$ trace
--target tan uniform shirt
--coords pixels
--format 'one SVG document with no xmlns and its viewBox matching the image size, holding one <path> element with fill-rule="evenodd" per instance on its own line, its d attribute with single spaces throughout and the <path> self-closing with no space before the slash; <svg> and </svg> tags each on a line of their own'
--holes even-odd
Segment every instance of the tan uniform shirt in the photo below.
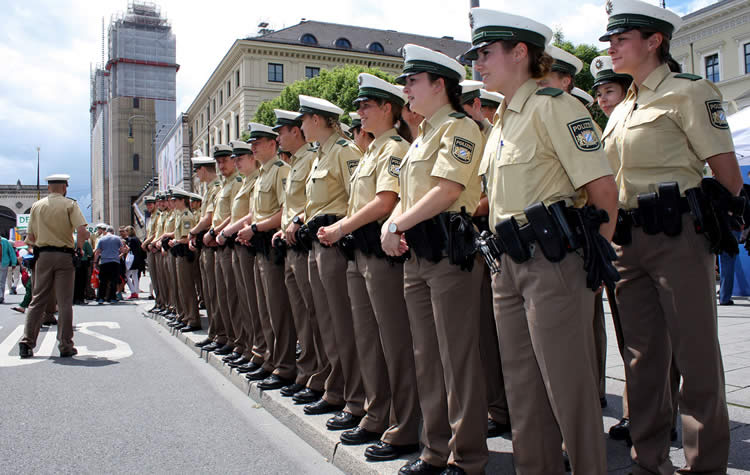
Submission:
<svg viewBox="0 0 750 475">
<path fill-rule="evenodd" d="M 34 235 L 35 240 L 34 244 L 39 247 L 48 246 L 74 248 L 73 232 L 79 227 L 87 224 L 76 201 L 57 193 L 50 193 L 48 196 L 34 203 L 31 209 L 28 227 L 28 233 Z"/>
<path fill-rule="evenodd" d="M 164 226 L 167 215 L 166 211 L 162 210 L 158 211 L 157 219 L 155 224 L 155 228 L 154 239 L 159 238 L 163 234 Z"/>
<path fill-rule="evenodd" d="M 286 183 L 291 167 L 281 160 L 270 160 L 261 166 L 254 192 L 253 200 L 254 214 L 254 222 L 259 222 L 272 216 L 281 210 L 284 202 L 284 191 Z"/>
<path fill-rule="evenodd" d="M 628 209 L 637 207 L 637 195 L 656 191 L 655 185 L 662 182 L 676 181 L 681 191 L 698 186 L 702 178 L 706 159 L 722 153 L 734 152 L 734 148 L 726 117 L 721 105 L 722 96 L 717 87 L 707 80 L 695 80 L 679 78 L 677 74 L 671 73 L 667 65 L 661 65 L 649 75 L 637 91 L 634 83 L 628 91 L 626 97 L 613 112 L 603 134 L 607 156 L 617 168 L 615 177 L 619 190 L 620 207 Z"/>
<path fill-rule="evenodd" d="M 242 186 L 242 178 L 236 170 L 231 176 L 225 177 L 221 189 L 216 197 L 212 218 L 212 226 L 215 227 L 219 226 L 225 219 L 231 216 L 231 209 L 233 198 Z"/>
<path fill-rule="evenodd" d="M 252 209 L 253 191 L 255 187 L 258 176 L 258 170 L 254 170 L 249 176 L 243 178 L 242 184 L 232 201 L 231 214 L 231 222 L 235 222 L 249 214 Z"/>
<path fill-rule="evenodd" d="M 377 193 L 388 191 L 399 193 L 400 189 L 399 182 L 399 173 L 402 160 L 409 148 L 409 143 L 399 136 L 395 129 L 390 129 L 372 142 L 368 147 L 364 156 L 352 176 L 347 215 L 351 216 L 357 212 L 374 199 Z"/>
<path fill-rule="evenodd" d="M 503 220 L 514 216 L 521 224 L 527 221 L 523 209 L 540 201 L 548 205 L 563 199 L 569 204 L 583 204 L 583 186 L 596 179 L 612 174 L 590 115 L 581 102 L 572 96 L 550 88 L 540 89 L 533 80 L 529 80 L 520 87 L 508 104 L 504 99 L 495 118 L 495 123 L 485 148 L 485 167 L 492 167 L 488 189 L 491 228 Z"/>
<path fill-rule="evenodd" d="M 315 156 L 316 149 L 308 145 L 303 145 L 291 158 L 291 170 L 287 179 L 285 191 L 284 206 L 284 211 L 282 217 L 281 228 L 285 230 L 296 216 L 304 211 L 307 200 L 305 190 L 305 185 L 310 173 Z"/>
<path fill-rule="evenodd" d="M 401 166 L 400 177 L 402 211 L 407 210 L 438 184 L 440 177 L 461 184 L 464 188 L 456 201 L 445 211 L 458 212 L 463 206 L 469 214 L 473 213 L 479 202 L 481 187 L 478 171 L 481 154 L 481 145 L 484 140 L 476 123 L 462 113 L 454 112 L 451 106 L 447 104 L 438 110 L 429 120 L 425 119 L 419 127 L 419 134 L 411 145 Z"/>
<path fill-rule="evenodd" d="M 146 239 L 153 239 L 156 228 L 158 217 L 158 210 L 154 209 L 154 211 L 151 215 L 149 219 L 149 223 L 147 229 Z"/>
<path fill-rule="evenodd" d="M 176 216 L 175 220 L 174 239 L 179 240 L 184 238 L 189 237 L 190 229 L 195 225 L 194 220 L 194 216 L 191 211 L 186 209 L 182 211 L 176 210 L 175 211 Z"/>
<path fill-rule="evenodd" d="M 164 223 L 163 232 L 168 233 L 174 232 L 175 228 L 175 223 L 177 211 L 174 209 L 167 212 L 167 216 Z"/>
<path fill-rule="evenodd" d="M 207 184 L 203 199 L 201 203 L 200 214 L 201 218 L 205 217 L 207 213 L 213 213 L 215 208 L 216 197 L 217 197 L 222 185 L 221 181 L 217 176 L 216 179 Z"/>
<path fill-rule="evenodd" d="M 319 148 L 306 184 L 307 201 L 305 211 L 306 221 L 318 216 L 329 214 L 342 216 L 346 214 L 349 192 L 349 182 L 352 174 L 362 156 L 359 150 L 351 141 L 335 133 Z"/>
</svg>

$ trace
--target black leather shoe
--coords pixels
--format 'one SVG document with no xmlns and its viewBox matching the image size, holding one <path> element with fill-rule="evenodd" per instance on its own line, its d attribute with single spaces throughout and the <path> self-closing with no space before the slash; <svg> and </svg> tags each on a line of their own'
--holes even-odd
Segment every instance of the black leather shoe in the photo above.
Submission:
<svg viewBox="0 0 750 475">
<path fill-rule="evenodd" d="M 60 355 L 61 358 L 66 358 L 74 356 L 78 354 L 78 352 L 76 348 L 71 348 L 73 349 L 63 352 L 61 352 Z"/>
<path fill-rule="evenodd" d="M 187 324 L 182 322 L 178 322 L 177 324 L 172 326 L 175 330 L 180 330 L 180 331 L 184 328 L 188 326 Z"/>
<path fill-rule="evenodd" d="M 241 358 L 242 356 L 241 354 L 235 351 L 232 351 L 231 353 L 223 357 L 222 360 L 223 362 L 228 363 L 231 361 Z"/>
<path fill-rule="evenodd" d="M 224 345 L 216 343 L 216 341 L 202 347 L 202 350 L 209 352 L 211 352 L 223 347 Z"/>
<path fill-rule="evenodd" d="M 459 467 L 454 465 L 448 465 L 441 473 L 441 475 L 466 475 L 465 471 Z"/>
<path fill-rule="evenodd" d="M 323 397 L 323 392 L 310 389 L 311 388 L 306 388 L 298 392 L 293 395 L 293 399 L 296 404 L 310 404 L 319 401 Z"/>
<path fill-rule="evenodd" d="M 252 362 L 249 362 L 237 367 L 236 366 L 236 371 L 241 374 L 246 373 L 250 373 L 255 371 L 262 367 L 261 366 L 257 364 Z"/>
<path fill-rule="evenodd" d="M 280 394 L 284 397 L 292 397 L 297 393 L 305 389 L 305 386 L 297 383 L 293 383 L 282 388 L 281 389 Z"/>
<path fill-rule="evenodd" d="M 227 344 L 223 346 L 214 351 L 215 356 L 223 356 L 231 354 L 233 351 L 233 346 L 229 344 Z"/>
<path fill-rule="evenodd" d="M 340 411 L 346 406 L 342 405 L 337 405 L 331 404 L 321 398 L 317 401 L 306 405 L 303 409 L 306 414 L 311 415 L 315 415 L 335 412 Z"/>
<path fill-rule="evenodd" d="M 732 301 L 731 299 L 726 302 L 720 302 L 719 305 L 722 306 L 729 306 L 734 305 L 733 299 Z"/>
<path fill-rule="evenodd" d="M 33 350 L 28 344 L 21 342 L 19 344 L 19 355 L 21 359 L 25 359 L 33 357 Z"/>
<path fill-rule="evenodd" d="M 379 440 L 383 433 L 371 432 L 358 426 L 352 429 L 344 431 L 341 435 L 340 438 L 341 443 L 345 445 L 358 445 L 373 442 Z"/>
<path fill-rule="evenodd" d="M 298 341 L 297 345 L 296 343 L 295 352 L 295 359 L 299 359 L 300 356 L 302 352 L 302 348 Z"/>
<path fill-rule="evenodd" d="M 366 458 L 371 461 L 386 461 L 393 460 L 407 454 L 413 453 L 419 450 L 419 444 L 397 445 L 392 445 L 382 441 L 378 441 L 377 443 L 366 448 L 365 453 Z"/>
<path fill-rule="evenodd" d="M 439 467 L 429 464 L 419 458 L 414 461 L 410 463 L 403 466 L 399 471 L 399 475 L 437 475 L 441 474 L 446 467 Z"/>
<path fill-rule="evenodd" d="M 240 358 L 230 361 L 226 364 L 231 368 L 236 368 L 245 364 L 249 362 L 250 360 L 242 356 Z"/>
<path fill-rule="evenodd" d="M 353 429 L 358 425 L 362 418 L 362 416 L 355 416 L 350 413 L 345 411 L 341 411 L 335 415 L 326 422 L 326 425 L 329 430 L 340 430 Z"/>
<path fill-rule="evenodd" d="M 630 440 L 630 435 L 629 430 L 630 422 L 628 418 L 622 418 L 617 424 L 610 427 L 609 431 L 609 435 L 611 439 L 616 440 Z"/>
<path fill-rule="evenodd" d="M 154 306 L 150 309 L 146 311 L 149 313 L 153 313 L 159 310 L 157 306 Z"/>
<path fill-rule="evenodd" d="M 506 433 L 511 433 L 511 425 L 508 423 L 499 423 L 491 419 L 488 419 L 488 425 L 487 438 L 491 438 L 498 437 Z"/>
<path fill-rule="evenodd" d="M 193 332 L 196 331 L 201 330 L 201 327 L 199 326 L 193 326 L 189 324 L 179 329 L 183 333 Z"/>
<path fill-rule="evenodd" d="M 602 409 L 607 407 L 608 403 L 607 398 L 605 397 L 601 397 L 600 400 L 600 405 Z"/>
<path fill-rule="evenodd" d="M 182 324 L 183 323 L 179 320 L 174 320 L 167 323 L 167 326 L 172 327 Z"/>
<path fill-rule="evenodd" d="M 270 376 L 258 383 L 258 388 L 262 390 L 274 390 L 279 389 L 292 383 L 292 381 L 286 379 L 274 374 L 270 375 Z"/>
<path fill-rule="evenodd" d="M 210 338 L 208 337 L 203 340 L 199 342 L 195 343 L 195 346 L 201 348 L 213 343 L 213 340 Z"/>
<path fill-rule="evenodd" d="M 264 380 L 272 374 L 270 372 L 261 367 L 253 372 L 247 373 L 245 377 L 250 381 L 260 381 Z"/>
</svg>

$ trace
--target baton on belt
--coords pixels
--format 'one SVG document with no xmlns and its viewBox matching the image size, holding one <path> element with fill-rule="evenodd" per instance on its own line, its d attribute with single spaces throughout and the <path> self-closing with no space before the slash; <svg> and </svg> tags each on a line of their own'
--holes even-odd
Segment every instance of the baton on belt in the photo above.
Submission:
<svg viewBox="0 0 750 475">
<path fill-rule="evenodd" d="M 624 361 L 624 352 L 625 350 L 623 338 L 622 328 L 619 311 L 615 298 L 614 288 L 605 285 L 604 287 L 606 292 L 608 301 L 612 316 L 615 329 L 616 336 L 619 352 Z"/>
</svg>

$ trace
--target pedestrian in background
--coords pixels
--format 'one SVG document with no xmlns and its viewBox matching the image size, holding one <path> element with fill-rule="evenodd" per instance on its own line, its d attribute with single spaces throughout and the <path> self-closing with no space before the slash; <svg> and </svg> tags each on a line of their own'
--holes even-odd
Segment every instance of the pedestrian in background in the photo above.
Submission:
<svg viewBox="0 0 750 475">
<path fill-rule="evenodd" d="M 123 246 L 120 238 L 114 235 L 114 227 L 107 226 L 104 235 L 99 238 L 94 256 L 95 262 L 98 262 L 99 274 L 99 285 L 97 299 L 99 304 L 102 304 L 105 300 L 110 303 L 115 303 L 115 294 L 119 280 L 120 272 L 120 254 Z"/>
<path fill-rule="evenodd" d="M 142 249 L 140 240 L 137 236 L 133 226 L 127 226 L 125 230 L 127 234 L 126 243 L 133 257 L 132 261 L 127 267 L 126 275 L 127 283 L 131 293 L 129 299 L 137 299 L 139 291 L 139 282 L 140 276 L 145 270 L 145 254 Z"/>
<path fill-rule="evenodd" d="M 17 295 L 17 286 L 19 282 L 20 278 L 20 261 L 18 251 L 19 250 L 14 247 L 13 251 L 16 256 L 17 261 L 17 265 L 10 266 L 8 270 L 7 283 L 8 291 L 10 295 Z"/>
<path fill-rule="evenodd" d="M 83 245 L 82 250 L 82 254 L 76 267 L 75 275 L 74 296 L 73 301 L 74 305 L 84 305 L 86 298 L 85 291 L 87 285 L 90 285 L 90 265 L 94 252 L 89 240 L 86 240 Z"/>
<path fill-rule="evenodd" d="M 2 293 L 0 296 L 0 303 L 4 303 L 5 284 L 8 274 L 9 267 L 17 265 L 17 260 L 15 252 L 10 242 L 5 237 L 0 237 L 1 250 L 0 271 L 0 284 L 2 284 Z"/>
</svg>

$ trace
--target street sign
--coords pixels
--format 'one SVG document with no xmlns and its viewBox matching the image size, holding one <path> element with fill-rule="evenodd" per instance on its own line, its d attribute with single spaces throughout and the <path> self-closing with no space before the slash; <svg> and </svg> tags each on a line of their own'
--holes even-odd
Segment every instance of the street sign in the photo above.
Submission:
<svg viewBox="0 0 750 475">
<path fill-rule="evenodd" d="M 30 215 L 31 214 L 19 214 L 17 215 L 17 219 L 16 226 L 18 231 L 27 231 Z"/>
</svg>

